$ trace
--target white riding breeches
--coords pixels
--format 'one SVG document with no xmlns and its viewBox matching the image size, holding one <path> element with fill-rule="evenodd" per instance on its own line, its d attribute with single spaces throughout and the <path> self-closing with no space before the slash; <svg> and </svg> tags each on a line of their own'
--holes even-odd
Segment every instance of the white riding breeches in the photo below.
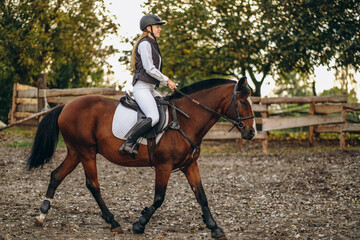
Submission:
<svg viewBox="0 0 360 240">
<path fill-rule="evenodd" d="M 155 90 L 155 85 L 153 84 L 144 82 L 139 80 L 136 83 L 133 87 L 133 95 L 137 103 L 147 118 L 151 118 L 152 120 L 152 126 L 154 126 L 159 120 L 159 115 L 158 108 L 155 101 L 154 97 L 158 96 L 162 97 L 160 96 L 162 95 Z"/>
</svg>

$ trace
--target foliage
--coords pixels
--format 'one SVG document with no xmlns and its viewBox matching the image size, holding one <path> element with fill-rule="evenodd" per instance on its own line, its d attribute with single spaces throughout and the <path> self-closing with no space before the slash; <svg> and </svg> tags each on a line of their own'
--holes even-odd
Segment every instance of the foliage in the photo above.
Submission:
<svg viewBox="0 0 360 240">
<path fill-rule="evenodd" d="M 335 79 L 335 86 L 332 88 L 325 90 L 320 94 L 324 96 L 329 95 L 337 95 L 346 94 L 348 95 L 347 102 L 359 102 L 359 98 L 358 100 L 357 97 L 356 87 L 358 83 L 355 78 L 355 68 L 349 66 L 345 67 L 342 67 L 336 68 Z"/>
<path fill-rule="evenodd" d="M 314 82 L 310 82 L 310 78 L 308 74 L 304 73 L 298 73 L 294 71 L 293 72 L 287 73 L 279 74 L 279 77 L 277 79 L 277 85 L 274 91 L 275 94 L 281 96 L 288 96 L 286 97 L 295 96 L 311 96 L 315 95 L 314 92 Z"/>
<path fill-rule="evenodd" d="M 60 88 L 96 86 L 103 84 L 104 66 L 108 65 L 105 60 L 108 56 L 116 51 L 112 46 L 105 47 L 101 44 L 108 34 L 116 33 L 118 27 L 106 14 L 104 0 L 53 0 L 49 1 L 35 0 L 16 1 L 12 0 L 5 0 L 0 3 L 0 83 L 2 87 L 0 91 L 0 99 L 3 106 L 0 113 L 1 120 L 6 121 L 7 113 L 11 103 L 12 85 L 15 82 L 34 85 L 38 74 L 46 72 L 48 76 L 48 86 Z"/>
<path fill-rule="evenodd" d="M 259 96 L 262 83 L 268 74 L 285 73 L 296 71 L 306 73 L 312 73 L 316 65 L 328 64 L 334 59 L 337 66 L 352 66 L 358 69 L 360 60 L 360 26 L 359 22 L 360 4 L 357 0 L 348 0 L 327 2 L 312 0 L 301 0 L 297 1 L 285 0 L 266 1 L 262 0 L 245 1 L 235 0 L 170 0 L 166 1 L 148 0 L 145 5 L 151 13 L 157 14 L 169 22 L 163 28 L 162 36 L 159 40 L 164 60 L 164 73 L 172 78 L 183 83 L 207 77 L 219 76 L 237 78 L 241 75 L 249 75 L 255 86 L 255 95 Z M 119 60 L 128 64 L 129 52 L 124 52 L 125 56 Z"/>
<path fill-rule="evenodd" d="M 346 93 L 347 92 L 340 88 L 335 86 L 335 87 L 328 89 L 323 91 L 320 95 L 323 96 L 337 95 L 346 94 Z M 348 97 L 347 102 L 358 102 L 355 89 L 351 89 L 347 94 L 348 94 Z"/>
<path fill-rule="evenodd" d="M 358 101 L 355 90 L 357 86 L 358 82 L 355 78 L 355 69 L 348 66 L 346 67 L 338 68 L 336 69 L 335 78 L 335 84 L 340 86 L 339 89 L 343 92 L 348 94 L 348 102 L 358 102 Z"/>
</svg>

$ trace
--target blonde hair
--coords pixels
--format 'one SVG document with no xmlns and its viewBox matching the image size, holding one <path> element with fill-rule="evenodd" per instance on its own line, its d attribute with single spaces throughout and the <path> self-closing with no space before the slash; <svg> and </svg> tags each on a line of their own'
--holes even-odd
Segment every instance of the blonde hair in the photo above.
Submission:
<svg viewBox="0 0 360 240">
<path fill-rule="evenodd" d="M 148 36 L 148 32 L 146 32 L 144 31 L 139 37 L 135 43 L 135 44 L 132 51 L 131 62 L 131 66 L 132 70 L 135 70 L 136 56 L 136 50 L 139 43 L 141 39 L 142 39 Z"/>
</svg>

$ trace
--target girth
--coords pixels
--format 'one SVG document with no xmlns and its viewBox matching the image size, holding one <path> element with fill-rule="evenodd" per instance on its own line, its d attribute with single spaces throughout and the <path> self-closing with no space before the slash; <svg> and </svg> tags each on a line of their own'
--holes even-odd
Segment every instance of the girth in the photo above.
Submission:
<svg viewBox="0 0 360 240">
<path fill-rule="evenodd" d="M 165 132 L 169 129 L 175 130 L 179 131 L 182 136 L 188 141 L 191 146 L 191 158 L 190 158 L 183 164 L 179 166 L 174 170 L 171 172 L 176 172 L 185 168 L 193 162 L 196 157 L 198 157 L 201 143 L 198 145 L 194 144 L 194 143 L 180 127 L 180 125 L 177 119 L 177 115 L 176 113 L 177 111 L 189 119 L 190 117 L 184 112 L 176 107 L 174 102 L 168 104 L 171 107 L 172 111 L 171 110 L 172 116 L 172 122 L 169 123 L 164 129 Z"/>
</svg>

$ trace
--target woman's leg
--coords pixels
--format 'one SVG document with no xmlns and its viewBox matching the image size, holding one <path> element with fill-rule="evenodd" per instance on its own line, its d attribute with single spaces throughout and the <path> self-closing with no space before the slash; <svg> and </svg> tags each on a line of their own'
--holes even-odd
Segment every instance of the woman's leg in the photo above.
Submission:
<svg viewBox="0 0 360 240">
<path fill-rule="evenodd" d="M 134 87 L 134 89 L 133 94 L 136 101 L 143 112 L 147 118 L 151 118 L 152 120 L 152 126 L 156 125 L 157 122 L 158 124 L 159 118 L 159 114 L 157 105 L 153 95 L 153 91 L 156 92 L 154 89 L 154 85 L 142 82 L 138 81 Z"/>
<path fill-rule="evenodd" d="M 120 151 L 131 154 L 133 159 L 137 155 L 137 151 L 135 148 L 137 140 L 140 137 L 152 128 L 159 120 L 159 114 L 156 102 L 152 94 L 152 89 L 154 89 L 153 85 L 141 82 L 138 82 L 134 87 L 133 95 L 134 95 L 136 101 L 147 118 L 138 121 L 131 131 L 132 131 L 127 139 L 123 144 L 119 150 Z"/>
<path fill-rule="evenodd" d="M 154 89 L 152 89 L 151 92 L 154 98 L 157 97 L 163 97 L 161 94 Z"/>
</svg>

